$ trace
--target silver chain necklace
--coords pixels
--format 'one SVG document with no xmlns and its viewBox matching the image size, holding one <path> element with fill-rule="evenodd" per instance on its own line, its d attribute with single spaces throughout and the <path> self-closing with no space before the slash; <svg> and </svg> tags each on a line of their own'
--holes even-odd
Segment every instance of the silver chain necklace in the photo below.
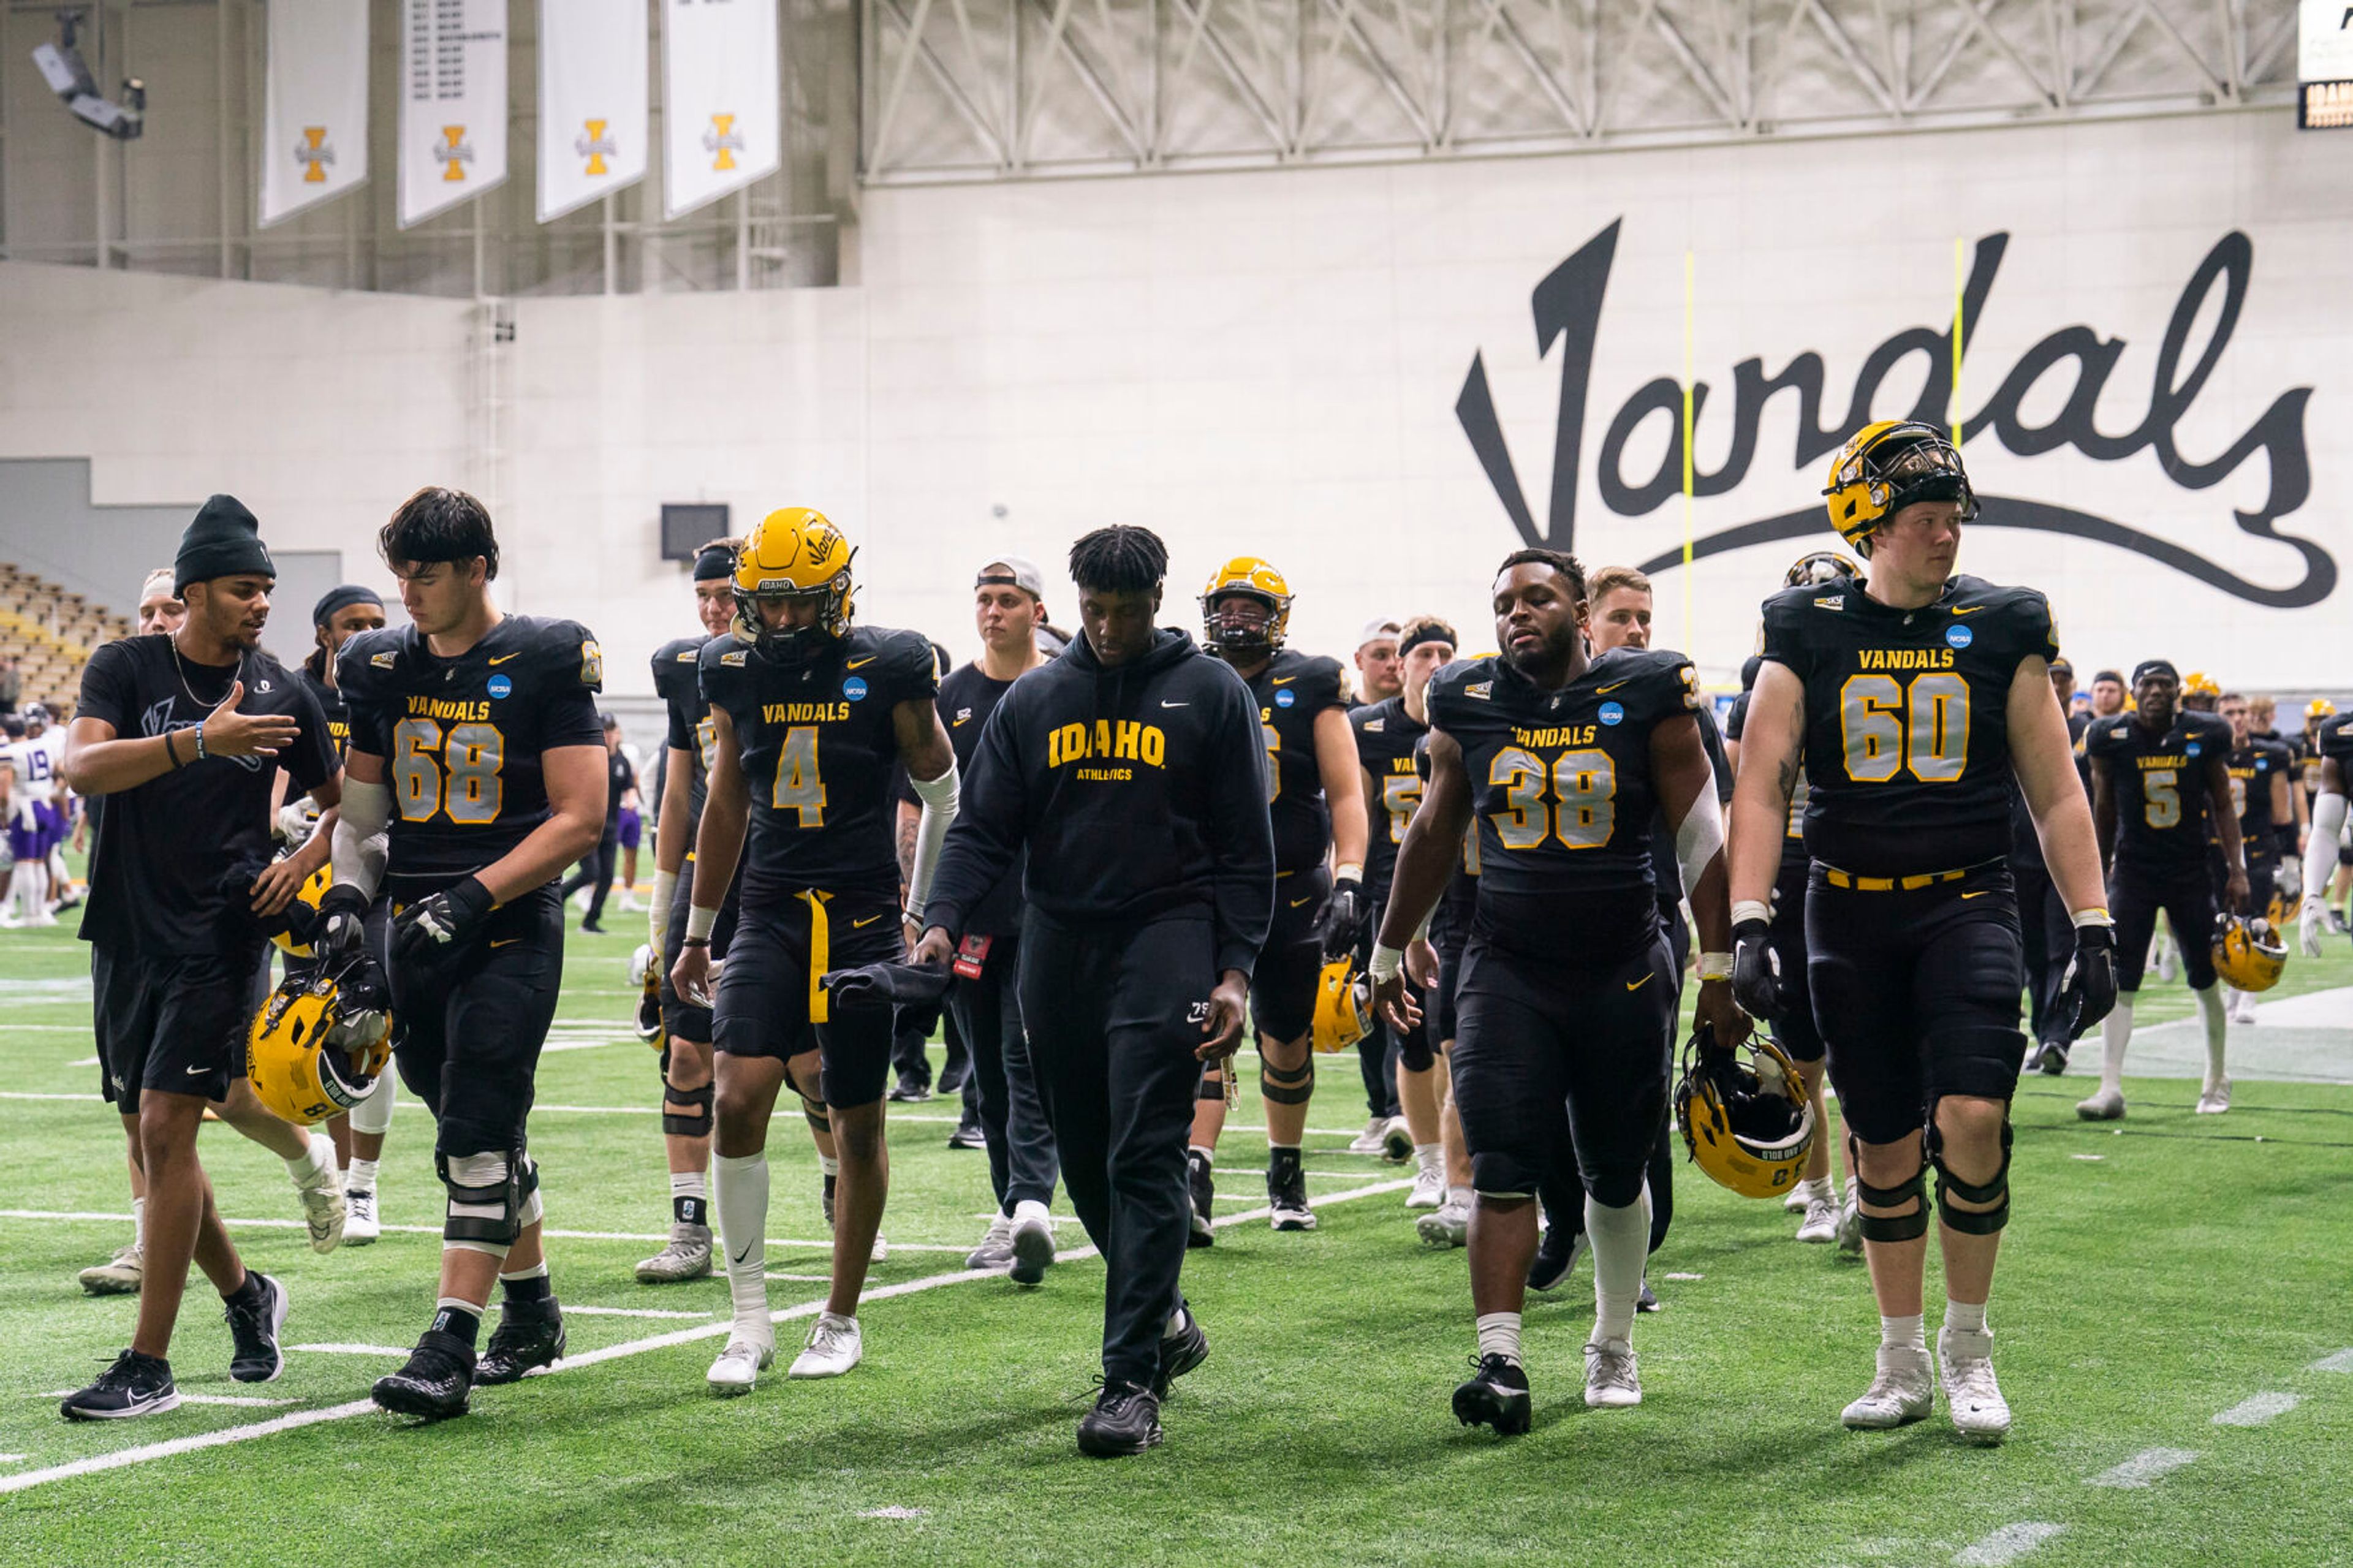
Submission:
<svg viewBox="0 0 2353 1568">
<path fill-rule="evenodd" d="M 237 664 L 231 672 L 229 682 L 221 698 L 209 702 L 194 692 L 187 672 L 187 668 L 178 645 L 179 639 L 176 634 L 168 638 L 174 658 L 175 668 L 181 684 L 194 707 L 207 713 L 226 700 L 229 690 L 234 689 L 242 673 L 242 652 L 238 654 Z"/>
</svg>

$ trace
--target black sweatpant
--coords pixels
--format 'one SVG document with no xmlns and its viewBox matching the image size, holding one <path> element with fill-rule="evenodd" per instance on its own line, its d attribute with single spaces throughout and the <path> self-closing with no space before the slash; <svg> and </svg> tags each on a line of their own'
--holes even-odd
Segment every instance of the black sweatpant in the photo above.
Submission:
<svg viewBox="0 0 2353 1568">
<path fill-rule="evenodd" d="M 942 1094 L 959 1094 L 969 1085 L 972 1065 L 967 1038 L 953 1010 L 935 1004 L 902 1005 L 895 1010 L 891 1060 L 894 1076 L 929 1089 L 934 1079 L 927 1055 L 928 1040 L 935 1028 L 942 1031 L 946 1053 L 937 1081 Z"/>
<path fill-rule="evenodd" d="M 2023 949 L 2023 964 L 2032 1039 L 2048 1042 L 2052 1037 L 2052 1008 L 2058 998 L 2066 969 L 2074 953 L 2073 919 L 2044 865 L 2012 865 Z"/>
<path fill-rule="evenodd" d="M 1020 945 L 1019 993 L 1042 1109 L 1061 1156 L 1063 1184 L 1086 1231 L 1106 1261 L 1103 1368 L 1106 1380 L 1148 1385 L 1159 1372 L 1159 1346 L 1166 1321 L 1182 1303 L 1178 1282 L 1191 1222 L 1185 1152 L 1203 1066 L 1194 1054 L 1203 1039 L 1200 1025 L 1217 979 L 1212 927 L 1204 911 L 1142 923 L 1103 923 L 1079 929 L 1060 926 L 1032 909 L 1027 915 Z"/>
<path fill-rule="evenodd" d="M 582 887 L 591 888 L 591 901 L 584 921 L 586 927 L 600 923 L 609 889 L 615 877 L 617 856 L 617 824 L 609 818 L 596 849 L 582 860 L 574 874 L 562 884 L 560 898 L 567 901 Z"/>
<path fill-rule="evenodd" d="M 1046 1121 L 1029 1056 L 1018 995 L 1019 938 L 1009 934 L 994 938 L 978 979 L 957 979 L 947 998 L 953 1024 L 968 1046 L 973 1067 L 966 1100 L 976 1100 L 977 1117 L 984 1132 L 992 1189 L 1002 1214 L 1009 1216 L 1022 1200 L 1050 1203 L 1058 1174 L 1057 1145 Z"/>
</svg>

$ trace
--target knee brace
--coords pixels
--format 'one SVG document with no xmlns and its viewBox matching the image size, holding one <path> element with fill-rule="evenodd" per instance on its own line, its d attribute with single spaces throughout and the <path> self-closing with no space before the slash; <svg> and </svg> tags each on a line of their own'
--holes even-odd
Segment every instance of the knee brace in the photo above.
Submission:
<svg viewBox="0 0 2353 1568">
<path fill-rule="evenodd" d="M 1314 1078 L 1314 1063 L 1311 1056 L 1295 1073 L 1287 1073 L 1261 1057 L 1261 1090 L 1262 1099 L 1269 1102 L 1288 1105 L 1306 1105 L 1312 1098 Z"/>
<path fill-rule="evenodd" d="M 397 1096 L 394 1073 L 386 1072 L 380 1075 L 373 1088 L 349 1110 L 350 1125 L 354 1132 L 381 1136 L 388 1132 Z"/>
<path fill-rule="evenodd" d="M 520 1154 L 478 1153 L 452 1156 L 436 1151 L 437 1172 L 448 1193 L 444 1236 L 446 1245 L 502 1258 L 518 1238 L 526 1221 L 523 1215 L 527 1163 Z M 530 1196 L 536 1198 L 535 1173 Z"/>
<path fill-rule="evenodd" d="M 662 1130 L 666 1135 L 687 1137 L 706 1137 L 711 1135 L 715 1084 L 708 1082 L 696 1089 L 685 1089 L 665 1085 L 661 1119 Z M 682 1112 L 673 1110 L 672 1106 L 685 1106 L 691 1108 Z"/>
<path fill-rule="evenodd" d="M 2001 1160 L 1992 1179 L 1982 1184 L 1970 1184 L 1953 1174 L 1941 1156 L 1941 1142 L 1931 1121 L 1928 1133 L 1929 1156 L 1937 1172 L 1936 1199 L 1942 1222 L 1956 1231 L 1972 1235 L 1995 1235 L 2005 1227 L 2010 1211 L 2008 1174 L 2010 1163 L 2013 1135 L 2011 1125 L 2005 1121 L 2000 1131 Z M 1957 1207 L 1951 1200 L 1956 1197 L 1971 1204 L 1994 1204 L 1990 1209 L 1967 1210 Z"/>
<path fill-rule="evenodd" d="M 1862 1163 L 1855 1141 L 1850 1134 L 1850 1151 L 1855 1154 L 1854 1185 L 1860 1203 L 1888 1209 L 1909 1204 L 1910 1211 L 1883 1217 L 1859 1213 L 1860 1231 L 1865 1240 L 1892 1243 L 1915 1239 L 1926 1234 L 1928 1219 L 1924 1167 L 1905 1181 L 1886 1188 L 1871 1184 L 1861 1176 Z"/>
</svg>

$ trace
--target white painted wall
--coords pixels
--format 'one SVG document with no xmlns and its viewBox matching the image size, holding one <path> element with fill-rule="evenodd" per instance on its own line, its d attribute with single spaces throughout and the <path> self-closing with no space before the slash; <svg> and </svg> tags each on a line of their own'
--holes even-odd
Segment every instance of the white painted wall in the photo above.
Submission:
<svg viewBox="0 0 2353 1568">
<path fill-rule="evenodd" d="M 2353 159 L 2267 115 L 1570 158 L 868 193 L 862 288 L 732 296 L 521 300 L 499 477 L 512 602 L 587 620 L 606 641 L 616 689 L 645 685 L 644 655 L 690 625 L 681 572 L 655 560 L 661 500 L 725 500 L 745 523 L 774 504 L 824 506 L 860 542 L 866 618 L 923 626 L 967 655 L 970 569 L 995 550 L 1026 549 L 1054 571 L 1075 533 L 1112 520 L 1157 527 L 1175 548 L 1170 620 L 1191 624 L 1194 585 L 1228 553 L 1263 552 L 1292 576 L 1295 646 L 1341 653 L 1371 613 L 1449 612 L 1475 645 L 1491 567 L 1519 541 L 1452 411 L 1474 353 L 1482 353 L 1521 487 L 1540 523 L 1547 515 L 1561 350 L 1538 354 L 1530 292 L 1565 258 L 1622 218 L 1590 375 L 1574 548 L 1590 563 L 1645 559 L 1681 542 L 1681 500 L 1630 519 L 1607 510 L 1596 473 L 1610 419 L 1643 383 L 1683 373 L 1684 250 L 1694 251 L 1694 374 L 1713 387 L 1695 443 L 1702 472 L 1719 468 L 1730 439 L 1732 364 L 1759 355 L 1768 375 L 1808 349 L 1826 361 L 1823 424 L 1841 421 L 1863 357 L 1899 330 L 1950 324 L 1956 237 L 2010 237 L 1963 370 L 1960 408 L 1973 417 L 2028 348 L 2063 326 L 2126 340 L 2094 419 L 2111 437 L 2142 423 L 2159 343 L 2191 273 L 2235 229 L 2252 243 L 2251 282 L 2231 341 L 2177 428 L 2183 460 L 2209 461 L 2299 386 L 2311 497 L 2278 522 L 2353 571 Z M 98 501 L 157 500 L 237 489 L 292 546 L 354 548 L 408 489 L 432 479 L 479 483 L 465 304 L 0 265 L 0 455 L 90 455 Z M 2080 669 L 2161 653 L 2247 685 L 2353 686 L 2352 589 L 2300 610 L 2263 607 L 2112 545 L 1986 526 L 1965 547 L 1965 570 L 2046 588 Z M 1965 447 L 1982 490 L 2109 518 L 2274 588 L 2304 577 L 2295 552 L 2241 532 L 2231 509 L 2260 509 L 2271 480 L 2261 453 L 2211 489 L 2184 489 L 2152 449 L 2103 463 L 2071 448 L 2022 457 L 1986 431 Z M 1709 558 L 1661 584 L 1662 628 L 1725 679 L 1752 645 L 1757 601 L 1821 533 Z M 1745 481 L 1693 508 L 1697 536 L 1817 503 L 1827 458 L 1796 466 L 1793 400 L 1768 402 Z M 2073 362 L 2055 368 L 2023 403 L 2028 424 L 2047 423 L 2066 400 Z M 1627 446 L 1630 476 L 1657 468 L 1672 422 L 1654 416 Z M 1926 374 L 1916 354 L 1889 375 L 1874 411 L 1904 413 Z M 2186 364 L 2212 332 L 2220 290 L 2191 333 Z"/>
</svg>

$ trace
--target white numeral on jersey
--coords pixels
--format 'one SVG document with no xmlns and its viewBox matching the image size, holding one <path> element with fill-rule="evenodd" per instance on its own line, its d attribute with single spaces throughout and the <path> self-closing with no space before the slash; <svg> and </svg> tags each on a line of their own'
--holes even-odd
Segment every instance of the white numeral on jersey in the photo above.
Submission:
<svg viewBox="0 0 2353 1568">
<path fill-rule="evenodd" d="M 772 805 L 777 809 L 795 808 L 799 812 L 799 826 L 807 830 L 822 827 L 827 795 L 818 772 L 818 729 L 815 726 L 795 726 L 786 731 L 777 763 Z"/>
<path fill-rule="evenodd" d="M 1281 778 L 1279 758 L 1281 741 L 1279 733 L 1271 724 L 1262 724 L 1266 751 L 1267 778 L 1270 802 L 1279 798 L 1281 791 Z"/>
<path fill-rule="evenodd" d="M 1841 726 L 1843 758 L 1850 779 L 1862 783 L 1887 783 L 1908 764 L 1915 778 L 1926 783 L 1957 782 L 1966 768 L 1970 727 L 1969 696 L 1965 678 L 1948 671 L 1917 675 L 1907 687 L 1890 675 L 1859 675 L 1847 679 L 1841 692 Z"/>
<path fill-rule="evenodd" d="M 403 821 L 423 823 L 445 810 L 450 822 L 478 826 L 497 821 L 502 804 L 503 735 L 490 723 L 459 723 L 444 731 L 438 721 L 408 718 L 396 725 L 391 771 L 400 816 Z"/>
<path fill-rule="evenodd" d="M 2149 828 L 2158 830 L 2172 829 L 2182 821 L 2182 811 L 2176 769 L 2159 769 L 2142 773 L 2145 820 Z"/>
<path fill-rule="evenodd" d="M 1401 844 L 1407 828 L 1421 797 L 1422 781 L 1418 773 L 1388 775 L 1382 781 L 1383 804 L 1388 815 L 1389 837 L 1392 844 Z"/>
<path fill-rule="evenodd" d="M 1607 752 L 1597 749 L 1565 752 L 1547 767 L 1541 759 L 1520 748 L 1504 748 L 1492 761 L 1489 784 L 1504 788 L 1506 809 L 1491 815 L 1503 847 L 1512 849 L 1534 849 L 1550 834 L 1569 849 L 1596 848 L 1607 843 L 1614 828 L 1615 765 Z M 1545 799 L 1547 783 L 1558 808 L 1555 810 Z"/>
</svg>

